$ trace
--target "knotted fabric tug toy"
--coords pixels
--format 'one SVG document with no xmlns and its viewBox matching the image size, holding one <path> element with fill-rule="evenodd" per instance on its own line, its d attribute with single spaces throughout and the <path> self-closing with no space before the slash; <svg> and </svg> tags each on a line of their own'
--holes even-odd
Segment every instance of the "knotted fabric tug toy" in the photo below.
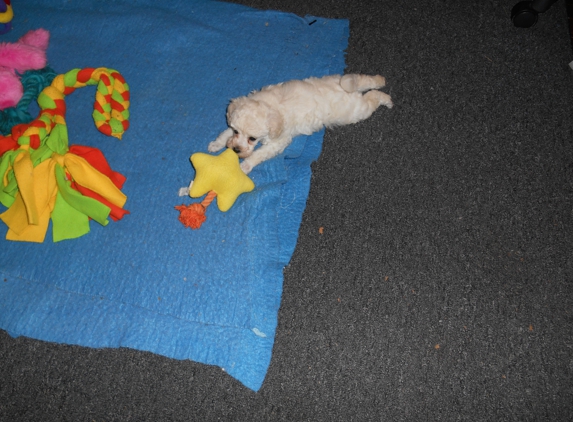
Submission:
<svg viewBox="0 0 573 422">
<path fill-rule="evenodd" d="M 206 219 L 205 212 L 216 196 L 218 208 L 223 212 L 228 212 L 240 194 L 252 191 L 255 186 L 251 179 L 240 169 L 239 159 L 236 153 L 229 148 L 217 156 L 200 153 L 191 155 L 191 161 L 196 171 L 196 175 L 189 192 L 189 196 L 196 198 L 208 194 L 200 204 L 182 205 L 174 207 L 180 212 L 179 221 L 187 227 L 198 229 Z"/>
<path fill-rule="evenodd" d="M 79 237 L 89 232 L 89 219 L 93 219 L 104 226 L 108 224 L 107 216 L 117 221 L 128 211 L 122 210 L 127 198 L 120 190 L 126 178 L 111 169 L 100 151 L 95 148 L 76 146 L 68 147 L 68 136 L 65 118 L 66 106 L 64 98 L 78 88 L 90 85 L 97 85 L 96 99 L 92 115 L 97 129 L 104 134 L 120 139 L 128 126 L 129 88 L 122 76 L 115 70 L 103 68 L 74 69 L 55 78 L 51 84 L 40 93 L 38 101 L 41 110 L 38 117 L 30 123 L 13 126 L 11 136 L 0 136 L 0 175 L 2 179 L 0 186 L 0 202 L 8 208 L 0 217 L 9 228 L 6 238 L 10 240 L 43 242 L 51 218 L 54 241 Z"/>
</svg>

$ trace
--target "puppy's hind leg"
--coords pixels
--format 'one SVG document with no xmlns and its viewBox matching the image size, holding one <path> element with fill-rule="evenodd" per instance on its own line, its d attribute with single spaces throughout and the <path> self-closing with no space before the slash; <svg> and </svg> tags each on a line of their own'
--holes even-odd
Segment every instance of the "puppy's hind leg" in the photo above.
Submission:
<svg viewBox="0 0 573 422">
<path fill-rule="evenodd" d="M 372 90 L 363 95 L 363 99 L 368 103 L 370 107 L 373 107 L 375 111 L 380 105 L 384 105 L 388 108 L 393 108 L 393 103 L 391 97 L 387 94 L 383 92 L 375 90 Z"/>
<path fill-rule="evenodd" d="M 345 91 L 350 93 L 355 92 L 364 92 L 370 90 L 377 89 L 381 88 L 385 86 L 385 77 L 378 75 L 374 76 L 357 74 L 348 74 L 341 77 L 340 84 Z"/>
<path fill-rule="evenodd" d="M 347 104 L 350 106 L 347 108 L 343 118 L 338 121 L 338 124 L 352 124 L 369 118 L 382 104 L 389 108 L 393 108 L 391 97 L 387 94 L 377 90 L 371 90 L 363 95 L 359 93 L 350 94 L 353 100 Z"/>
</svg>

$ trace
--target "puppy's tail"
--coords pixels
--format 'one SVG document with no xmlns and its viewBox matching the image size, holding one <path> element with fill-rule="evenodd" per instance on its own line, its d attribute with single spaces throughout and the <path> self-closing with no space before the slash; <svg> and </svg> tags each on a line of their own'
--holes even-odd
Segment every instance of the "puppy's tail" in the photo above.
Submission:
<svg viewBox="0 0 573 422">
<path fill-rule="evenodd" d="M 385 77 L 378 75 L 374 76 L 357 74 L 348 74 L 341 77 L 340 84 L 345 91 L 350 93 L 355 92 L 364 92 L 369 90 L 381 88 L 385 86 Z"/>
</svg>

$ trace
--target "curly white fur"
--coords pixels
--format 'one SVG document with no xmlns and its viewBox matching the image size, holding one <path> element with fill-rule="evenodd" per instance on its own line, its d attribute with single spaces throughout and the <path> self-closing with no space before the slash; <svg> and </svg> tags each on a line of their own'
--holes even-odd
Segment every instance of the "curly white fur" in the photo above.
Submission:
<svg viewBox="0 0 573 422">
<path fill-rule="evenodd" d="M 390 95 L 377 90 L 385 86 L 385 78 L 379 75 L 374 76 L 351 74 L 342 76 L 337 75 L 293 81 L 267 86 L 246 96 L 233 99 L 227 108 L 227 120 L 229 127 L 207 146 L 210 152 L 217 152 L 225 147 L 232 148 L 242 159 L 241 167 L 247 175 L 256 165 L 283 152 L 296 135 L 309 135 L 323 128 L 355 123 L 367 119 L 381 104 L 391 109 L 393 105 Z"/>
</svg>

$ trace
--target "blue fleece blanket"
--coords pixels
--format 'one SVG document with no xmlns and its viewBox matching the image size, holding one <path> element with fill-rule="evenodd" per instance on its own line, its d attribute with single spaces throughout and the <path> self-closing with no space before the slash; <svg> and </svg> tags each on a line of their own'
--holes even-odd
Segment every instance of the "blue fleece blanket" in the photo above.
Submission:
<svg viewBox="0 0 573 422">
<path fill-rule="evenodd" d="M 14 1 L 13 30 L 0 39 L 11 43 L 30 30 L 42 27 L 50 31 L 49 65 L 60 74 L 75 68 L 106 67 L 120 71 L 131 88 L 131 125 L 121 141 L 98 133 L 91 117 L 95 92 L 93 86 L 80 89 L 66 98 L 70 143 L 101 148 L 112 168 L 128 177 L 122 190 L 127 196 L 127 216 L 104 227 L 92 220 L 89 233 L 81 238 L 53 243 L 49 232 L 43 244 L 6 241 L 6 226 L 0 225 L 0 327 L 13 336 L 26 336 L 40 340 L 94 347 L 129 347 L 179 359 L 188 359 L 220 367 L 252 390 L 261 388 L 271 357 L 282 290 L 283 270 L 292 256 L 310 184 L 310 164 L 320 155 L 323 133 L 297 138 L 282 156 L 256 167 L 250 175 L 256 186 L 253 192 L 241 195 L 229 212 L 222 213 L 214 205 L 207 209 L 207 220 L 198 231 L 183 227 L 173 206 L 199 201 L 177 195 L 180 188 L 188 185 L 195 175 L 188 157 L 195 152 L 206 152 L 206 145 L 226 127 L 225 110 L 229 100 L 270 83 L 343 72 L 349 22 L 252 9 L 236 5 L 201 0 L 160 2 L 148 0 L 118 1 Z"/>
</svg>

